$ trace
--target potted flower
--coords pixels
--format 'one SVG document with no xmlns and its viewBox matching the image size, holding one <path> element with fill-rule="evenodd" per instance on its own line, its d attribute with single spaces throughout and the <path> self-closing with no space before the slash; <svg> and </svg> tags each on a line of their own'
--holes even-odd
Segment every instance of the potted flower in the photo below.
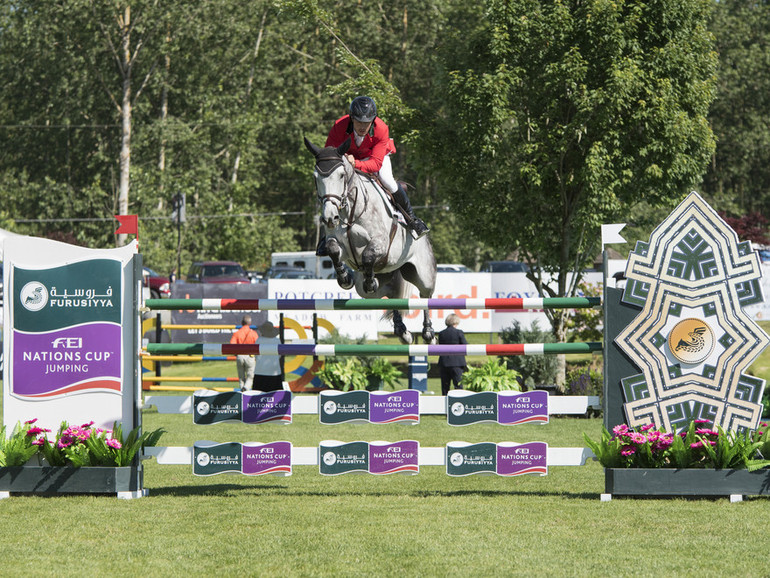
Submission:
<svg viewBox="0 0 770 578">
<path fill-rule="evenodd" d="M 156 445 L 163 433 L 163 429 L 142 433 L 136 427 L 124 437 L 121 424 L 114 424 L 112 431 L 94 427 L 94 421 L 74 427 L 62 422 L 53 442 L 47 438 L 50 430 L 34 426 L 35 420 L 31 420 L 15 427 L 10 437 L 5 438 L 5 426 L 0 431 L 0 492 L 26 492 L 45 493 L 54 492 L 99 493 L 134 492 L 142 490 L 143 482 L 143 472 L 138 454 L 144 447 Z"/>
<path fill-rule="evenodd" d="M 770 489 L 770 447 L 769 430 L 763 424 L 763 430 L 749 431 L 742 433 L 726 432 L 720 427 L 713 428 L 708 420 L 693 420 L 687 429 L 678 433 L 669 433 L 650 425 L 632 429 L 624 424 L 616 426 L 611 433 L 604 428 L 600 441 L 595 441 L 584 435 L 587 444 L 605 469 L 605 490 L 607 494 L 626 495 L 723 495 L 766 494 Z"/>
</svg>

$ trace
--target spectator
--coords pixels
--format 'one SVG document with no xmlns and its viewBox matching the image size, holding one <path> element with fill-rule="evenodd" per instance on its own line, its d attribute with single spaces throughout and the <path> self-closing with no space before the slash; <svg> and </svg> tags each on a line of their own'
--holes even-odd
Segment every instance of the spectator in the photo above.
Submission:
<svg viewBox="0 0 770 578">
<path fill-rule="evenodd" d="M 462 375 L 467 368 L 465 355 L 439 355 L 439 363 L 442 395 L 446 396 L 448 394 L 451 384 L 454 383 L 456 389 L 463 389 L 461 383 Z M 446 345 L 459 344 L 467 344 L 463 330 L 456 329 L 460 321 L 459 316 L 455 314 L 449 314 L 445 320 L 446 328 L 438 333 L 438 343 Z"/>
<path fill-rule="evenodd" d="M 244 391 L 249 388 L 253 380 L 256 361 L 254 355 L 243 355 L 239 354 L 236 358 L 236 362 L 239 380 L 240 390 Z M 258 335 L 251 327 L 251 316 L 245 314 L 242 319 L 242 326 L 231 336 L 230 344 L 253 344 L 256 342 Z"/>
<path fill-rule="evenodd" d="M 252 389 L 266 392 L 279 390 L 283 389 L 283 368 L 282 357 L 277 355 L 258 355 L 254 371 L 253 384 Z M 261 346 L 266 345 L 277 345 L 281 343 L 278 330 L 270 321 L 266 321 L 258 327 L 259 336 L 256 343 Z"/>
</svg>

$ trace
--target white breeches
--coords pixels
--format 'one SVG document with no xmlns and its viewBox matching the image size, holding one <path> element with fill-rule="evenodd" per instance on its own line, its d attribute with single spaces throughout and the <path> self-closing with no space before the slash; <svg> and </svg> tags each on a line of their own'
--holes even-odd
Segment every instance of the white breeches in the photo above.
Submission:
<svg viewBox="0 0 770 578">
<path fill-rule="evenodd" d="M 397 191 L 398 187 L 397 183 L 393 176 L 392 168 L 389 154 L 384 157 L 382 165 L 378 175 L 382 183 L 391 193 L 395 193 Z"/>
</svg>

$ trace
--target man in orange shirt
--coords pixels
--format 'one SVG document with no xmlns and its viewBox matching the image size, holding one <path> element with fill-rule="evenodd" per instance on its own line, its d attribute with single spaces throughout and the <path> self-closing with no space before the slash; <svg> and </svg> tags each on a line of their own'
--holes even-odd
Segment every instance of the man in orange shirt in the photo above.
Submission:
<svg viewBox="0 0 770 578">
<path fill-rule="evenodd" d="M 236 362 L 241 392 L 251 388 L 253 380 L 256 360 L 254 355 L 237 355 Z M 231 338 L 230 344 L 252 344 L 256 343 L 258 335 L 251 327 L 252 318 L 248 315 L 243 315 L 241 328 L 236 331 Z"/>
</svg>

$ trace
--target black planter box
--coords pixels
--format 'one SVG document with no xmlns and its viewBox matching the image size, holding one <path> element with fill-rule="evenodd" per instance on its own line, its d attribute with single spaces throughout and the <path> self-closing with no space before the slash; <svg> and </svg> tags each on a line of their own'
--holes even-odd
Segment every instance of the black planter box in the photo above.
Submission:
<svg viewBox="0 0 770 578">
<path fill-rule="evenodd" d="M 685 469 L 651 469 L 637 468 L 619 469 L 605 468 L 605 493 L 615 496 L 722 496 L 745 495 L 770 495 L 770 469 L 764 469 L 751 472 L 747 470 Z"/>
<path fill-rule="evenodd" d="M 0 467 L 0 492 L 56 494 L 61 493 L 83 493 L 116 494 L 123 492 L 143 492 L 143 470 L 141 464 L 127 467 L 68 467 L 32 466 Z"/>
</svg>

